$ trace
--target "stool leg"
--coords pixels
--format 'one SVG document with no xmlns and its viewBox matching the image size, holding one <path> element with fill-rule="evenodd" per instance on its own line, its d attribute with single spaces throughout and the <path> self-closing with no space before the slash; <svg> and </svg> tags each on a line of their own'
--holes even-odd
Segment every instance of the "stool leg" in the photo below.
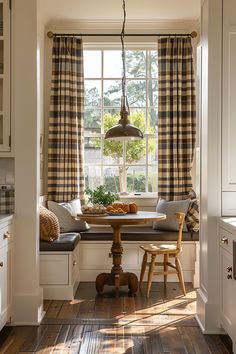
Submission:
<svg viewBox="0 0 236 354">
<path fill-rule="evenodd" d="M 141 271 L 140 275 L 139 288 L 140 288 L 142 283 L 146 268 L 147 264 L 147 252 L 145 252 L 143 256 Z"/>
<path fill-rule="evenodd" d="M 168 270 L 168 264 L 167 266 L 168 258 L 168 254 L 164 254 L 164 272 L 167 272 Z M 167 273 L 164 273 L 164 285 L 166 288 L 167 280 Z"/>
<path fill-rule="evenodd" d="M 175 261 L 176 268 L 180 284 L 182 290 L 184 294 L 185 295 L 186 295 L 186 291 L 185 286 L 183 274 L 181 264 L 179 260 L 178 256 L 176 256 Z"/>
<path fill-rule="evenodd" d="M 152 255 L 151 257 L 151 261 L 149 267 L 148 277 L 147 290 L 147 295 L 146 295 L 148 299 L 149 295 L 151 286 L 153 275 L 154 266 L 156 255 Z"/>
</svg>

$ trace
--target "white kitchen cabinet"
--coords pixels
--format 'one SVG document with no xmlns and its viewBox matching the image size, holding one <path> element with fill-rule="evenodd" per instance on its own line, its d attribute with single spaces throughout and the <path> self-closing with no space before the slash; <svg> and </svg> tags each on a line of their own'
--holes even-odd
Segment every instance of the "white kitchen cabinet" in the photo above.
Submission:
<svg viewBox="0 0 236 354">
<path fill-rule="evenodd" d="M 219 239 L 220 275 L 219 291 L 220 293 L 220 324 L 225 331 L 231 338 L 233 342 L 234 350 L 234 354 L 236 351 L 236 314 L 235 310 L 236 288 L 236 281 L 233 277 L 233 240 L 236 239 L 236 228 L 232 227 L 232 222 L 233 218 L 229 219 L 221 219 L 220 222 L 218 231 Z M 234 218 L 235 224 L 236 226 L 236 218 Z"/>
<path fill-rule="evenodd" d="M 11 64 L 10 55 L 10 0 L 0 0 L 0 153 L 5 153 L 11 151 L 11 127 L 10 104 L 10 62 Z M 3 156 L 5 154 L 0 154 Z"/>
<path fill-rule="evenodd" d="M 12 217 L 6 216 L 7 217 L 1 216 L 0 221 L 0 331 L 5 324 L 11 320 L 11 314 L 12 292 L 12 269 L 13 247 L 13 230 Z"/>
<path fill-rule="evenodd" d="M 11 287 L 12 278 L 11 273 L 12 265 L 11 267 L 12 261 L 12 251 L 11 242 L 9 245 L 0 249 L 0 291 L 1 295 L 0 300 L 0 328 L 1 328 L 10 320 L 11 314 L 11 295 L 12 291 Z"/>
</svg>

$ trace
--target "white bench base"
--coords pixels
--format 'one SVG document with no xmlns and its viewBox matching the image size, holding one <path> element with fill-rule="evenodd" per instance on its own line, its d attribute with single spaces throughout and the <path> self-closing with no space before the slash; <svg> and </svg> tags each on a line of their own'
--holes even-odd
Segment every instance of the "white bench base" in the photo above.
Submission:
<svg viewBox="0 0 236 354">
<path fill-rule="evenodd" d="M 80 241 L 79 261 L 80 273 L 80 280 L 85 282 L 90 281 L 95 281 L 97 274 L 104 272 L 110 272 L 112 265 L 112 258 L 108 255 L 110 254 L 111 242 L 109 241 Z M 191 282 L 195 288 L 199 287 L 199 251 L 198 249 L 199 241 L 184 241 L 182 244 L 182 251 L 180 255 L 180 260 L 182 265 L 185 282 Z M 149 242 L 141 241 L 122 241 L 123 248 L 122 267 L 125 271 L 135 273 L 139 278 L 143 256 L 143 252 L 139 247 L 139 246 Z M 170 282 L 174 282 L 179 281 L 175 275 L 170 275 L 167 280 Z M 163 277 L 157 276 L 152 280 L 158 282 L 163 282 Z M 144 282 L 147 280 L 147 274 L 145 274 Z M 164 243 L 177 243 L 173 241 Z M 158 245 L 158 242 L 154 243 Z"/>
<path fill-rule="evenodd" d="M 80 280 L 79 263 L 79 243 L 73 251 L 58 251 L 52 252 L 46 251 L 40 252 L 40 284 L 43 288 L 44 299 L 57 300 L 73 300 Z"/>
</svg>

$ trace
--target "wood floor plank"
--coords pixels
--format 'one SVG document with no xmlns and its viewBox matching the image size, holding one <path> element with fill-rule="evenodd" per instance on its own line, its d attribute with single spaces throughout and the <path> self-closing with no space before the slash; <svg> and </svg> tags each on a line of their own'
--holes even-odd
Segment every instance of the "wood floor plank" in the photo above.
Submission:
<svg viewBox="0 0 236 354">
<path fill-rule="evenodd" d="M 14 327 L 0 332 L 0 354 L 22 354 L 26 353 L 45 354 L 106 354 L 111 353 L 120 354 L 231 354 L 219 335 L 206 336 L 202 334 L 194 316 L 195 310 L 196 293 L 190 284 L 186 284 L 187 294 L 184 298 L 178 284 L 168 282 L 166 291 L 162 283 L 154 283 L 151 290 L 150 297 L 146 299 L 146 284 L 143 284 L 142 289 L 136 296 L 130 297 L 123 286 L 117 298 L 111 287 L 106 287 L 103 295 L 96 295 L 94 283 L 81 283 L 74 301 L 45 301 L 44 306 L 46 314 L 40 327 Z"/>
<path fill-rule="evenodd" d="M 60 331 L 58 336 L 53 350 L 53 354 L 64 354 L 67 352 L 66 345 L 66 340 L 68 336 L 70 328 L 70 325 L 63 325 Z"/>
<path fill-rule="evenodd" d="M 29 338 L 35 334 L 35 331 L 37 331 L 37 327 L 18 326 L 16 327 L 12 327 L 10 333 L 8 337 L 0 348 L 0 353 L 3 354 L 15 354 L 20 352 L 21 345 L 27 340 L 25 339 Z"/>
<path fill-rule="evenodd" d="M 51 326 L 47 326 L 47 328 L 43 336 L 36 349 L 36 352 L 39 354 L 50 354 L 53 349 L 55 345 L 60 332 L 62 326 L 60 325 L 49 325 Z"/>
<path fill-rule="evenodd" d="M 201 332 L 200 328 L 197 326 L 195 327 L 182 328 L 182 330 L 181 332 L 185 334 L 185 335 L 184 339 L 188 338 L 188 343 L 191 342 L 194 349 L 194 354 L 214 354 L 214 352 L 212 353 L 205 339 L 203 334 Z M 179 331 L 181 330 L 179 329 L 178 329 Z"/>
<path fill-rule="evenodd" d="M 80 350 L 84 328 L 84 326 L 78 325 L 71 325 L 65 343 L 65 352 L 69 354 L 78 354 Z"/>
<path fill-rule="evenodd" d="M 163 329 L 162 328 L 159 332 L 160 338 L 161 344 L 162 342 L 163 351 L 164 353 L 179 354 L 188 354 L 188 353 L 187 349 L 177 328 L 173 327 L 167 327 Z"/>
<path fill-rule="evenodd" d="M 55 300 L 51 302 L 45 315 L 45 318 L 57 318 L 60 311 L 63 305 L 64 301 L 62 300 Z"/>
<path fill-rule="evenodd" d="M 24 342 L 21 347 L 21 351 L 30 352 L 34 352 L 37 348 L 45 335 L 48 328 L 48 326 L 38 326 L 40 327 L 35 327 L 35 332 L 30 336 L 28 336 Z"/>
</svg>

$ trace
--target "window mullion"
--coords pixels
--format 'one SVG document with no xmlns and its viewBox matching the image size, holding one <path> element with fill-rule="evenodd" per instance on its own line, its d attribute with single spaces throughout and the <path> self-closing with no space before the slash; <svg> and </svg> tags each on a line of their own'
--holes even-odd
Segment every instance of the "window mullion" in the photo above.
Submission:
<svg viewBox="0 0 236 354">
<path fill-rule="evenodd" d="M 105 51 L 101 50 L 101 184 L 104 185 L 104 101 L 103 97 L 104 93 L 104 87 L 103 74 L 104 68 L 103 70 L 104 52 Z"/>
<path fill-rule="evenodd" d="M 145 120 L 146 121 L 145 130 L 146 134 L 147 134 L 148 134 L 148 109 L 149 105 L 148 100 L 148 76 L 147 78 L 148 72 L 148 51 L 146 51 L 146 104 L 145 111 L 146 109 Z M 147 135 L 146 136 L 145 138 L 146 142 L 146 184 L 145 188 L 147 193 L 148 191 L 148 177 L 149 179 L 148 172 L 149 174 L 148 167 L 148 139 Z"/>
</svg>

